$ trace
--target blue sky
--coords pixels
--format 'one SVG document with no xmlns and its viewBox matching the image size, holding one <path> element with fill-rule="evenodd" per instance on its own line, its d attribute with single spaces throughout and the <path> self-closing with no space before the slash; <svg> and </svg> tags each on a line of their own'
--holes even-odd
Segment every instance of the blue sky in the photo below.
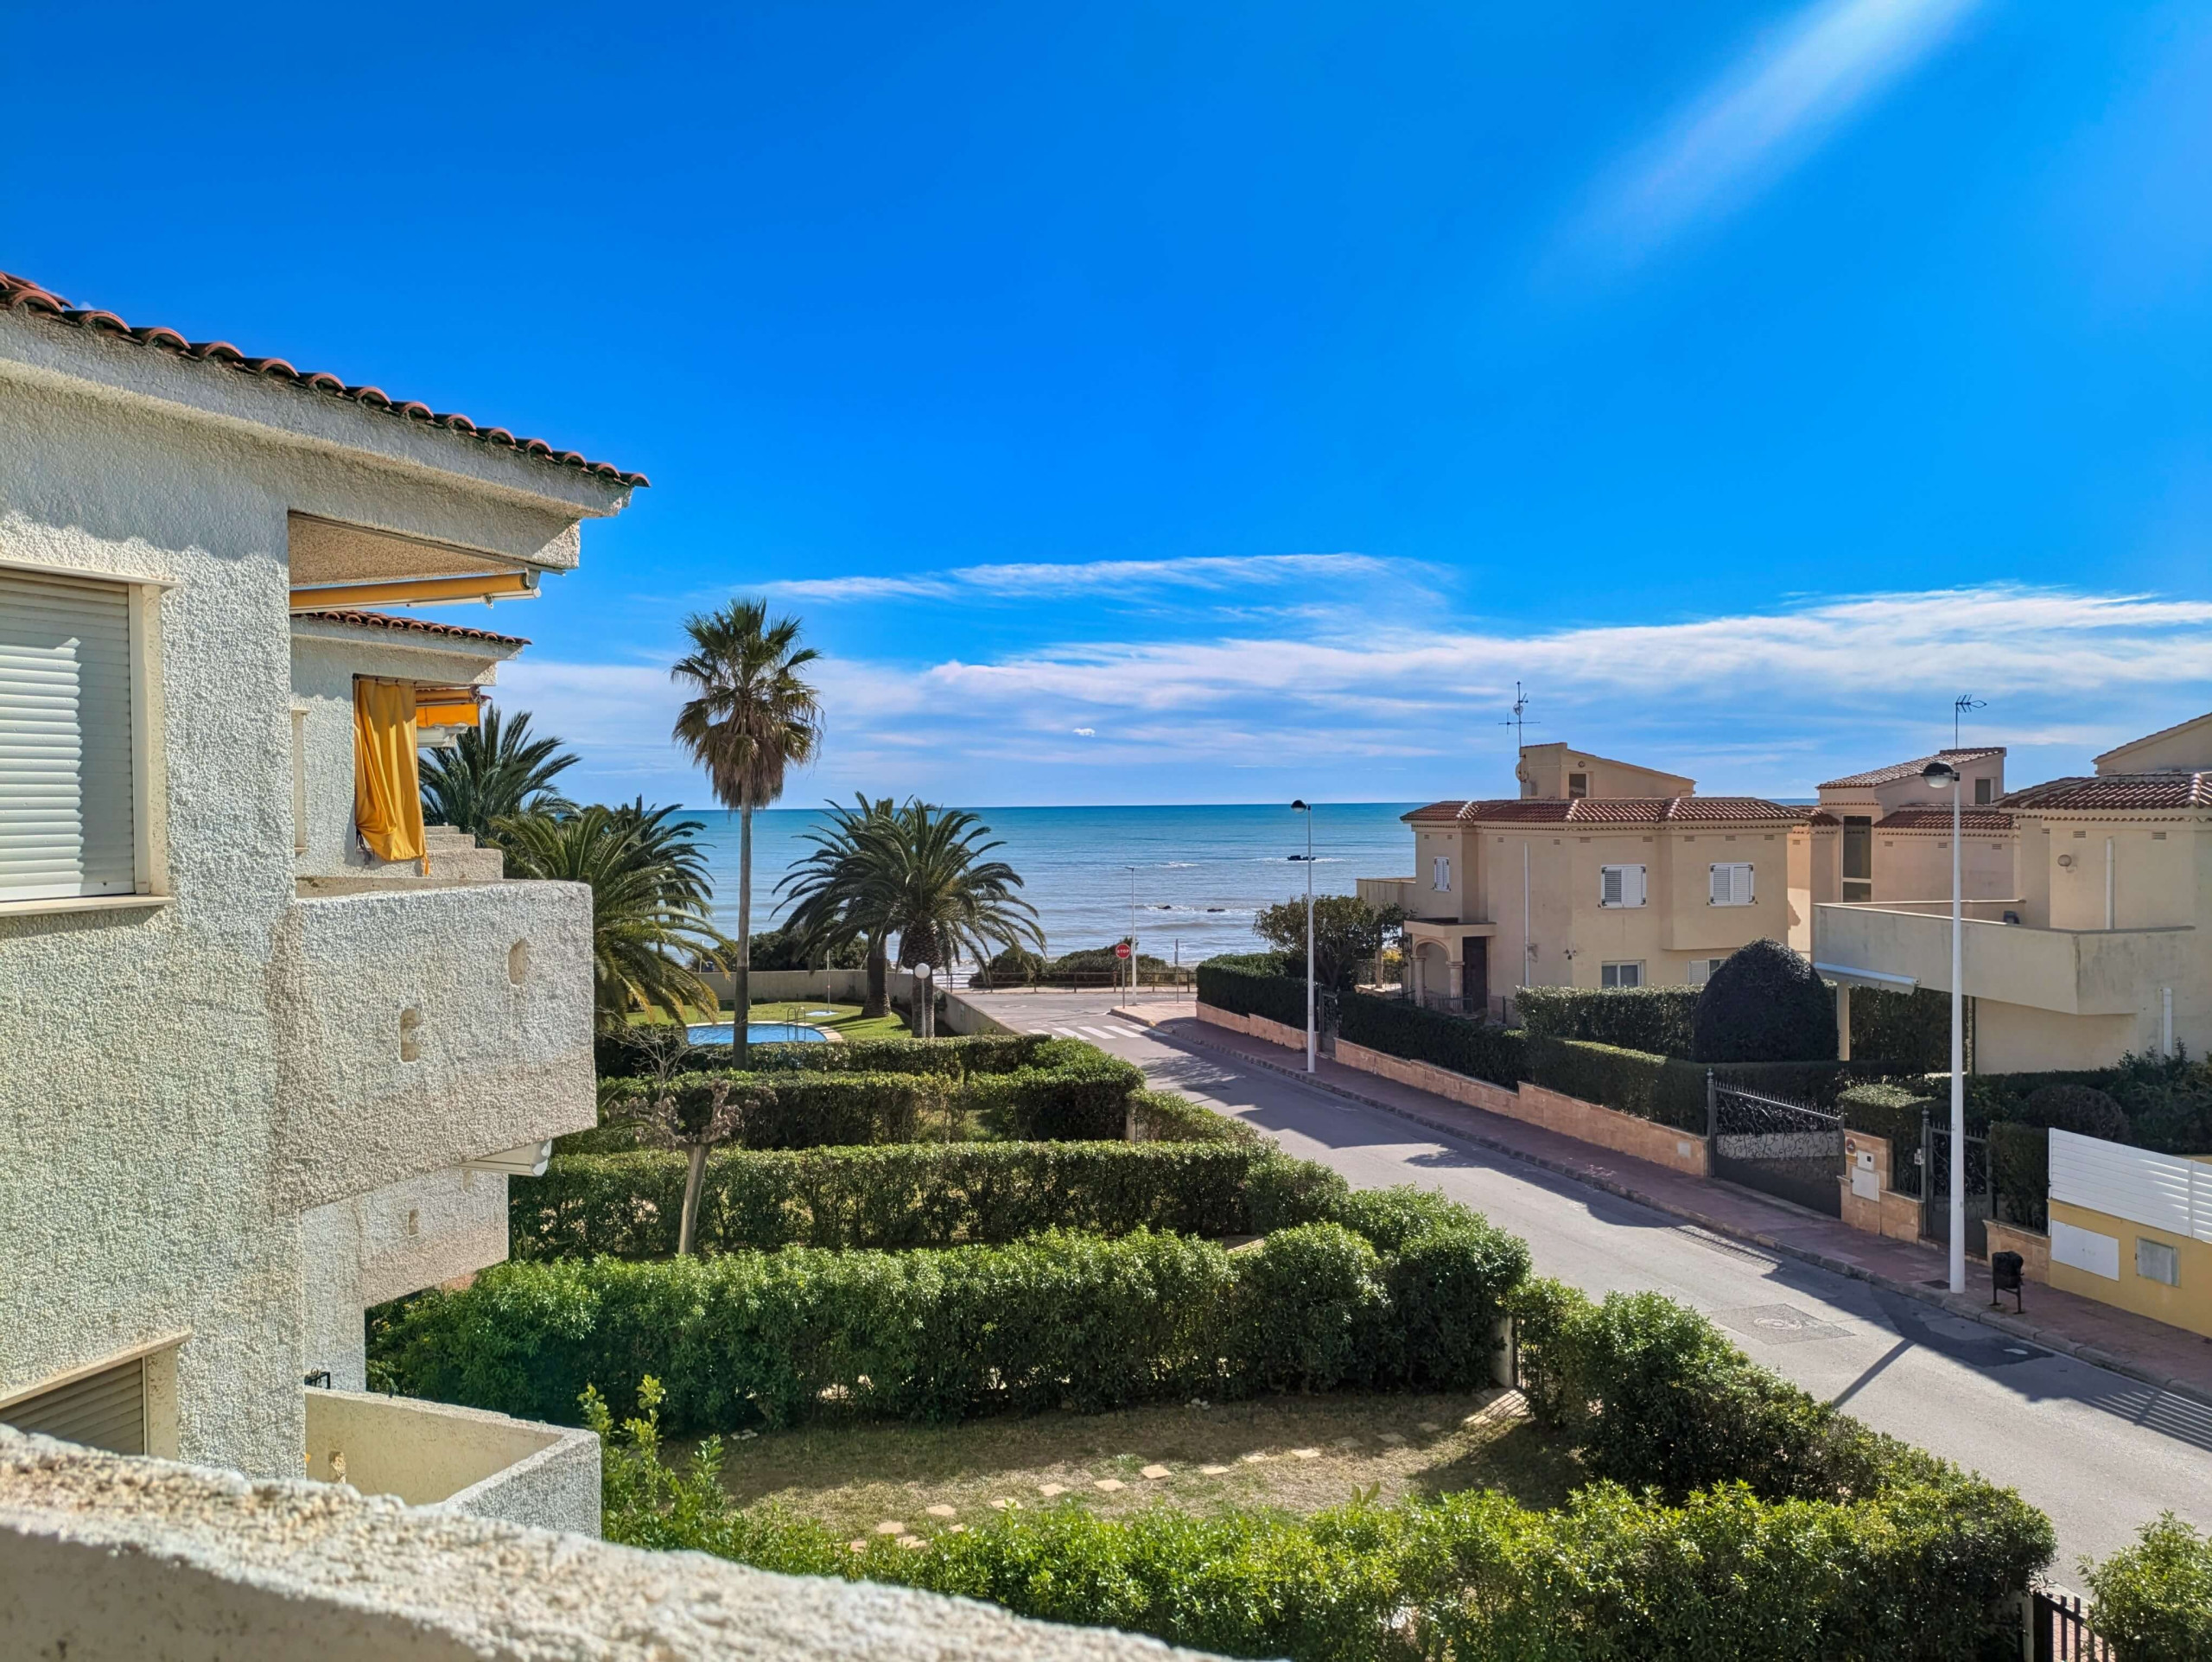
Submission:
<svg viewBox="0 0 2212 1662">
<path fill-rule="evenodd" d="M 14 142 L 0 181 L 0 264 L 79 301 L 337 373 L 651 474 L 623 519 L 587 529 L 584 570 L 497 620 L 537 642 L 502 685 L 584 751 L 586 789 L 702 802 L 665 741 L 681 615 L 737 592 L 770 592 L 826 653 L 829 747 L 791 798 L 910 790 L 968 803 L 1411 799 L 1507 789 L 1515 679 L 1548 737 L 1694 774 L 1704 789 L 1785 795 L 1947 739 L 1955 692 L 1984 697 L 1967 735 L 2015 746 L 2014 781 L 2080 768 L 2103 745 L 2212 706 L 2212 13 L 2201 4 L 2029 5 L 1992 0 L 1685 0 L 1685 4 L 855 6 L 814 3 L 736 9 L 233 8 L 194 18 L 113 8 L 73 48 L 53 32 L 0 63 Z"/>
</svg>

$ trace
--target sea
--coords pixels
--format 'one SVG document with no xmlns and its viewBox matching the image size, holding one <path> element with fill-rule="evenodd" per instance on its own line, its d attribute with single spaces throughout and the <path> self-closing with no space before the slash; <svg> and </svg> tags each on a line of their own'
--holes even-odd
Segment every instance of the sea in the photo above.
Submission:
<svg viewBox="0 0 2212 1662">
<path fill-rule="evenodd" d="M 1141 952 L 1188 965 L 1214 954 L 1257 949 L 1252 920 L 1262 907 L 1306 894 L 1306 870 L 1291 858 L 1306 852 L 1306 816 L 1282 805 L 982 808 L 972 810 L 1003 846 L 994 853 L 1023 877 L 1022 895 L 1036 907 L 1051 955 L 1106 946 L 1134 932 Z M 1403 876 L 1413 870 L 1413 835 L 1399 818 L 1418 804 L 1318 804 L 1311 818 L 1316 894 L 1351 894 L 1360 876 Z M 810 850 L 804 835 L 830 818 L 817 809 L 771 809 L 754 816 L 753 928 L 773 928 L 784 908 L 773 895 L 778 883 Z M 704 826 L 699 842 L 709 860 L 719 927 L 735 931 L 739 856 L 738 816 L 728 811 L 686 809 L 684 814 Z"/>
</svg>

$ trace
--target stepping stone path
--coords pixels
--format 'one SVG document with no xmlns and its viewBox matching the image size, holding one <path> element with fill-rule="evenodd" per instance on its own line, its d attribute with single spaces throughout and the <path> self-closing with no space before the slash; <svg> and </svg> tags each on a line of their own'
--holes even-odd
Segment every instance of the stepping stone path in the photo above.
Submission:
<svg viewBox="0 0 2212 1662">
<path fill-rule="evenodd" d="M 1096 1481 L 1093 1487 L 1101 1491 L 1111 1493 L 1120 1491 L 1126 1487 L 1121 1480 L 1109 1478 Z"/>
<path fill-rule="evenodd" d="M 1394 1446 L 1402 1445 L 1406 1440 L 1403 1435 L 1395 1432 L 1379 1433 L 1379 1440 L 1387 1444 Z"/>
<path fill-rule="evenodd" d="M 950 1519 L 957 1515 L 956 1508 L 949 1505 L 938 1504 L 930 1506 L 925 1510 L 929 1516 L 943 1519 Z"/>
<path fill-rule="evenodd" d="M 1144 1478 L 1151 1480 L 1165 1479 L 1171 1474 L 1169 1467 L 1159 1464 L 1153 1464 L 1143 1467 L 1141 1474 Z"/>
<path fill-rule="evenodd" d="M 874 1526 L 874 1534 L 895 1537 L 908 1533 L 907 1526 L 903 1521 L 883 1520 Z"/>
<path fill-rule="evenodd" d="M 1418 1429 L 1424 1433 L 1434 1434 L 1441 1430 L 1441 1427 L 1437 1422 L 1421 1422 Z"/>
<path fill-rule="evenodd" d="M 1291 1450 L 1292 1457 L 1301 1460 L 1310 1460 L 1320 1458 L 1320 1449 L 1307 1448 Z"/>
<path fill-rule="evenodd" d="M 997 1498 L 991 1500 L 989 1504 L 995 1508 L 1002 1510 L 1013 1507 L 1018 1503 L 1011 1498 Z"/>
<path fill-rule="evenodd" d="M 1251 1452 L 1240 1457 L 1244 1463 L 1259 1463 L 1266 1461 L 1271 1457 L 1264 1452 Z"/>
<path fill-rule="evenodd" d="M 912 1551 L 924 1547 L 926 1544 L 921 1538 L 910 1534 L 899 1536 L 896 1543 L 900 1548 Z"/>
<path fill-rule="evenodd" d="M 1057 1483 L 1047 1483 L 1039 1486 L 1039 1493 L 1048 1498 L 1056 1497 L 1067 1492 L 1066 1486 Z"/>
<path fill-rule="evenodd" d="M 849 1550 L 855 1553 L 864 1553 L 867 1549 L 867 1541 L 863 1538 L 855 1538 L 849 1542 Z"/>
<path fill-rule="evenodd" d="M 1230 1468 L 1224 1465 L 1209 1464 L 1201 1466 L 1200 1470 L 1203 1474 L 1217 1475 L 1228 1473 Z"/>
</svg>

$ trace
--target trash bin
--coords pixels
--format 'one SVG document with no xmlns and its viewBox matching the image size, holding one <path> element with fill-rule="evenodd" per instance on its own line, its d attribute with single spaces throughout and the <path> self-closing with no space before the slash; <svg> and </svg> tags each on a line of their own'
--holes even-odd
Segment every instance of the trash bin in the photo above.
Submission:
<svg viewBox="0 0 2212 1662">
<path fill-rule="evenodd" d="M 1993 1254 L 1990 1259 L 1993 1280 L 1993 1307 L 1998 1303 L 1997 1295 L 2005 1291 L 2014 1293 L 2017 1310 L 2024 1313 L 2024 1258 L 2020 1252 L 2004 1251 Z"/>
</svg>

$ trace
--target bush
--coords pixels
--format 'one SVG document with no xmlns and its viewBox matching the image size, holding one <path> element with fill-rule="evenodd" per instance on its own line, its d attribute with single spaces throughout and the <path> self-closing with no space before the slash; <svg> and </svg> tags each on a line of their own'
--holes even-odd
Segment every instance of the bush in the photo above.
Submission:
<svg viewBox="0 0 2212 1662">
<path fill-rule="evenodd" d="M 1286 974 L 1281 954 L 1267 953 L 1218 957 L 1201 962 L 1196 971 L 1198 1003 L 1239 1015 L 1255 1016 L 1303 1030 L 1306 1023 L 1306 985 L 1301 975 L 1296 979 Z"/>
<path fill-rule="evenodd" d="M 753 1071 L 913 1073 L 956 1078 L 975 1073 L 1006 1072 L 1031 1064 L 1039 1048 L 1051 1041 L 1046 1035 L 991 1035 L 936 1039 L 877 1038 L 826 1043 L 780 1042 L 748 1047 L 748 1061 Z M 633 1028 L 626 1033 L 601 1035 L 594 1048 L 601 1089 L 639 1082 L 655 1075 L 659 1044 L 653 1029 Z M 728 1069 L 734 1048 L 725 1044 L 682 1046 L 674 1066 L 683 1072 Z"/>
<path fill-rule="evenodd" d="M 2047 1230 L 2050 1176 L 2048 1129 L 1999 1120 L 1990 1124 L 1986 1132 L 1990 1177 L 2001 1220 L 2037 1230 Z"/>
<path fill-rule="evenodd" d="M 1561 987 L 1529 987 L 1517 990 L 1514 996 L 1529 1037 L 1578 1040 L 1687 1060 L 1691 1055 L 1693 1016 L 1699 1000 L 1699 988 L 1660 986 L 1611 990 L 1593 990 Z"/>
<path fill-rule="evenodd" d="M 2137 1544 L 2083 1569 L 2094 1599 L 2092 1618 L 2095 1633 L 2126 1662 L 2197 1662 L 2212 1654 L 2212 1540 L 2168 1512 L 2140 1530 Z"/>
<path fill-rule="evenodd" d="M 1563 1094 L 1703 1135 L 1707 1126 L 1702 1070 L 1679 1064 L 1676 1079 L 1669 1079 L 1669 1060 L 1661 1055 L 1586 1041 L 1543 1038 L 1529 1045 L 1529 1076 L 1535 1083 Z"/>
<path fill-rule="evenodd" d="M 1211 1142 L 1259 1145 L 1267 1140 L 1252 1125 L 1235 1116 L 1223 1114 L 1172 1091 L 1140 1090 L 1129 1098 L 1136 1140 L 1163 1142 Z"/>
<path fill-rule="evenodd" d="M 1865 1080 L 1850 1085 L 1837 1096 L 1836 1104 L 1847 1128 L 1888 1139 L 1891 1146 L 1893 1177 L 1899 1173 L 1920 1144 L 1923 1114 L 1934 1110 L 1937 1099 L 1922 1088 L 1892 1080 Z"/>
<path fill-rule="evenodd" d="M 1039 1048 L 1034 1064 L 1007 1073 L 974 1075 L 961 1086 L 954 1101 L 960 1110 L 975 1114 L 989 1135 L 1020 1140 L 1115 1140 L 1125 1135 L 1130 1097 L 1143 1087 L 1143 1073 L 1133 1065 L 1080 1041 L 1054 1040 Z"/>
<path fill-rule="evenodd" d="M 1850 1018 L 1853 1056 L 1882 1061 L 1898 1073 L 1935 1072 L 1948 1068 L 1949 1003 L 1948 993 L 1923 987 L 1898 992 L 1859 986 L 1852 991 Z"/>
<path fill-rule="evenodd" d="M 2117 1100 L 2106 1092 L 2084 1084 L 2056 1083 L 2041 1086 L 2027 1096 L 2018 1118 L 2025 1124 L 2115 1142 L 2126 1142 L 2129 1130 L 2128 1117 Z"/>
<path fill-rule="evenodd" d="M 1145 1228 L 1205 1236 L 1240 1235 L 1333 1217 L 1361 1228 L 1351 1195 L 1327 1168 L 1289 1160 L 1259 1143 L 922 1143 L 884 1147 L 715 1152 L 705 1163 L 697 1236 L 702 1251 L 771 1251 L 787 1245 L 887 1250 L 1007 1241 L 1057 1226 L 1118 1234 Z M 511 1179 L 509 1237 L 515 1258 L 664 1256 L 673 1251 L 687 1161 L 678 1153 L 555 1156 L 543 1177 Z M 1260 1221 L 1247 1198 L 1262 1194 Z"/>
<path fill-rule="evenodd" d="M 1510 1089 L 1528 1075 L 1528 1039 L 1522 1031 L 1473 1019 L 1427 1009 L 1408 1003 L 1355 992 L 1343 995 L 1339 1006 L 1338 1039 L 1398 1057 L 1425 1062 Z"/>
<path fill-rule="evenodd" d="M 1714 970 L 1696 1004 L 1693 1023 L 1691 1058 L 1700 1062 L 1764 1062 L 1834 1060 L 1837 1055 L 1834 996 L 1805 958 L 1777 942 L 1758 939 L 1741 948 Z"/>
<path fill-rule="evenodd" d="M 1341 1226 L 1290 1228 L 1234 1257 L 1213 1243 L 1140 1229 L 1116 1239 L 1055 1231 L 1008 1243 L 924 1252 L 834 1251 L 803 1247 L 639 1263 L 607 1258 L 514 1261 L 490 1268 L 464 1291 L 432 1290 L 378 1318 L 376 1366 L 402 1391 L 540 1419 L 570 1420 L 588 1385 L 622 1394 L 648 1373 L 666 1381 L 665 1416 L 672 1431 L 719 1431 L 755 1422 L 789 1424 L 830 1394 L 864 1415 L 939 1421 L 994 1410 L 1103 1410 L 1141 1402 L 1329 1388 L 1352 1379 L 1386 1390 L 1464 1372 L 1467 1334 L 1489 1335 L 1526 1260 L 1474 1213 L 1462 1213 L 1456 1228 L 1471 1239 L 1452 1275 L 1423 1270 L 1419 1334 L 1401 1333 L 1390 1289 L 1414 1273 Z"/>
<path fill-rule="evenodd" d="M 745 1104 L 734 1143 L 753 1149 L 792 1149 L 899 1143 L 913 1140 L 927 1111 L 942 1111 L 952 1086 L 925 1075 L 893 1073 L 726 1071 L 681 1074 L 664 1084 L 639 1080 L 613 1081 L 601 1088 L 601 1127 L 556 1140 L 558 1153 L 612 1153 L 642 1147 L 640 1130 L 627 1118 L 664 1092 L 674 1099 L 677 1116 L 689 1124 L 702 1122 L 718 1094 Z"/>
</svg>

